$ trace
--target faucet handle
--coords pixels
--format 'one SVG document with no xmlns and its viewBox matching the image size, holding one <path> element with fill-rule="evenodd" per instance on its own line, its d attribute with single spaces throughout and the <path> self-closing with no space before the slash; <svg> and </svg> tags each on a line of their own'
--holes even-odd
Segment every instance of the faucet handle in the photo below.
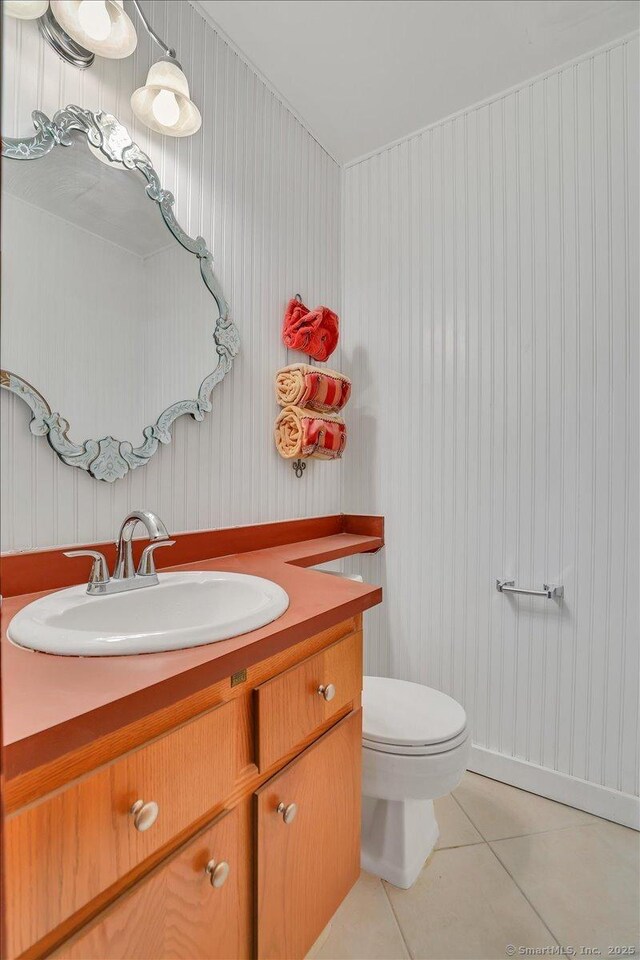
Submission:
<svg viewBox="0 0 640 960">
<path fill-rule="evenodd" d="M 142 552 L 136 576 L 152 576 L 156 574 L 156 570 L 154 560 L 154 551 L 159 548 L 168 547 L 175 545 L 175 540 L 163 540 L 152 542 L 147 545 Z"/>
<path fill-rule="evenodd" d="M 89 579 L 88 584 L 106 584 L 110 580 L 107 561 L 104 555 L 100 552 L 86 549 L 88 550 L 66 551 L 64 555 L 71 558 L 77 557 L 88 556 L 93 558 L 93 562 Z"/>
</svg>

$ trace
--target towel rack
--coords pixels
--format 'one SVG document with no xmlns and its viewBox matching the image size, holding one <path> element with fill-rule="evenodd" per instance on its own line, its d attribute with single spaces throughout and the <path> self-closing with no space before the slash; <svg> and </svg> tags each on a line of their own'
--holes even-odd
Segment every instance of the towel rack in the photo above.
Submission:
<svg viewBox="0 0 640 960">
<path fill-rule="evenodd" d="M 564 589 L 563 585 L 543 584 L 543 590 L 538 590 L 530 588 L 516 587 L 514 580 L 496 579 L 496 587 L 499 593 L 510 593 L 523 595 L 544 597 L 548 599 L 561 599 L 564 595 Z"/>
</svg>

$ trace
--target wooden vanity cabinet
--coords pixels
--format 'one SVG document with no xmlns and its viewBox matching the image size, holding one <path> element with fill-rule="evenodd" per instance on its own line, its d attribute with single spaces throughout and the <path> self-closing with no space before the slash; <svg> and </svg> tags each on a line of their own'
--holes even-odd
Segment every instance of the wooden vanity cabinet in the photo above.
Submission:
<svg viewBox="0 0 640 960">
<path fill-rule="evenodd" d="M 362 633 L 358 615 L 215 684 L 197 695 L 91 746 L 90 753 L 64 756 L 62 763 L 54 764 L 13 789 L 5 825 L 7 960 L 51 957 L 60 960 L 233 960 L 304 957 L 359 875 L 360 844 Z M 130 809 L 137 799 L 157 809 L 146 829 Z M 206 868 L 210 861 L 229 864 L 217 870 L 215 887 Z"/>
</svg>

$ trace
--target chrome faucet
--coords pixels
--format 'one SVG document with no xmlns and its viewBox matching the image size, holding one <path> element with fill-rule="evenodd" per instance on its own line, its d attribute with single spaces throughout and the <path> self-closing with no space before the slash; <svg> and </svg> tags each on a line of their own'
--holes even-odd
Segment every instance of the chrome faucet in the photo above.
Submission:
<svg viewBox="0 0 640 960">
<path fill-rule="evenodd" d="M 159 517 L 150 511 L 134 511 L 130 512 L 124 519 L 118 536 L 116 562 L 112 578 L 109 577 L 107 560 L 101 552 L 90 550 L 69 551 L 64 554 L 68 557 L 89 556 L 93 557 L 93 564 L 86 591 L 90 595 L 104 595 L 132 590 L 157 584 L 158 580 L 154 560 L 154 550 L 174 545 L 164 524 Z M 132 540 L 134 531 L 139 521 L 144 524 L 149 535 L 150 542 L 143 550 L 137 570 L 133 559 Z"/>
<path fill-rule="evenodd" d="M 168 532 L 164 524 L 157 515 L 149 511 L 135 511 L 129 513 L 125 518 L 121 526 L 117 543 L 117 556 L 113 576 L 113 580 L 130 580 L 139 575 L 143 576 L 154 575 L 153 552 L 157 547 L 172 545 L 174 541 L 170 541 Z M 139 569 L 137 575 L 134 565 L 132 547 L 132 540 L 134 531 L 139 521 L 144 524 L 148 532 L 151 543 L 145 549 L 141 558 Z M 143 560 L 145 568 L 153 568 L 152 573 L 143 573 Z"/>
</svg>

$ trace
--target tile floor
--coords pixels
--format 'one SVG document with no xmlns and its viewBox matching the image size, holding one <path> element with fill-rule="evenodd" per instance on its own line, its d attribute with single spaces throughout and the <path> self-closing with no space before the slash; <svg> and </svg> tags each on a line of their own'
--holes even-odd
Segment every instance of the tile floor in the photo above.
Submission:
<svg viewBox="0 0 640 960">
<path fill-rule="evenodd" d="M 500 960 L 509 956 L 548 956 L 581 957 L 626 958 L 640 953 L 640 834 L 572 808 L 468 772 L 454 794 L 435 802 L 441 834 L 437 847 L 413 887 L 406 892 L 364 873 L 334 918 L 327 936 L 322 936 L 309 955 L 312 960 L 483 960 Z"/>
</svg>

